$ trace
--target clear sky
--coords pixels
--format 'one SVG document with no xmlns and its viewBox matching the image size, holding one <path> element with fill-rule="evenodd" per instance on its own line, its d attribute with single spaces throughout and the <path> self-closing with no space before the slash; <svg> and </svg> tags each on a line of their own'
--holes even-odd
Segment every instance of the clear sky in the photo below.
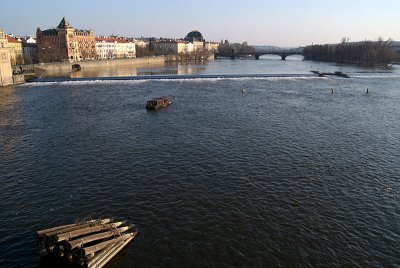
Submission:
<svg viewBox="0 0 400 268">
<path fill-rule="evenodd" d="M 400 0 L 242 0 L 130 0 L 70 0 L 66 1 L 44 0 L 5 0 L 0 3 L 0 27 L 8 33 L 19 35 L 36 34 L 36 28 L 46 29 L 57 26 L 63 16 L 77 29 L 93 29 L 96 35 L 109 35 L 113 34 L 132 37 L 148 36 L 178 38 L 183 37 L 190 31 L 194 29 L 201 31 L 207 40 L 216 41 L 227 39 L 232 42 L 239 42 L 246 41 L 250 44 L 257 45 L 299 46 L 314 43 L 338 43 L 342 37 L 349 37 L 351 41 L 367 40 L 375 40 L 380 36 L 400 41 Z"/>
</svg>

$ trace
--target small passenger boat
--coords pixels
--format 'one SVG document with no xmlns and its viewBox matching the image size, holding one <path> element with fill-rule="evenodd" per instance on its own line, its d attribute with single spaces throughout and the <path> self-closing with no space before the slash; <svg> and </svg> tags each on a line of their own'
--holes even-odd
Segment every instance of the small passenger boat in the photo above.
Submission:
<svg viewBox="0 0 400 268">
<path fill-rule="evenodd" d="M 172 102 L 171 97 L 169 96 L 164 96 L 156 98 L 155 98 L 151 100 L 147 101 L 146 108 L 146 109 L 157 110 L 157 109 L 169 106 Z"/>
</svg>

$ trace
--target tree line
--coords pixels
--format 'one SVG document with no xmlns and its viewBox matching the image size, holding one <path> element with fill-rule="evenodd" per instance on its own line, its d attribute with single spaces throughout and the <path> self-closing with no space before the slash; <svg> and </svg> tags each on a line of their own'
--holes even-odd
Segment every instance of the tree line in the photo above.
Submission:
<svg viewBox="0 0 400 268">
<path fill-rule="evenodd" d="M 347 63 L 365 65 L 386 65 L 394 61 L 399 59 L 399 55 L 393 48 L 391 39 L 385 40 L 381 37 L 376 41 L 349 42 L 349 38 L 343 38 L 339 44 L 326 45 L 313 45 L 305 47 L 304 52 L 304 56 L 306 60 L 325 61 L 343 63 Z"/>
<path fill-rule="evenodd" d="M 218 48 L 218 52 L 220 53 L 233 54 L 237 53 L 246 54 L 251 54 L 255 53 L 255 49 L 253 46 L 249 46 L 247 42 L 243 42 L 242 44 L 238 43 L 232 43 L 232 44 L 226 41 L 224 42 L 226 43 L 221 43 Z"/>
</svg>

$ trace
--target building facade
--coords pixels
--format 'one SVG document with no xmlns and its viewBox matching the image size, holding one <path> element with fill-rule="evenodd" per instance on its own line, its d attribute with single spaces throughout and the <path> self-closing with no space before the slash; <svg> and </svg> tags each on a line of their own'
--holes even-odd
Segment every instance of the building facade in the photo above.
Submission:
<svg viewBox="0 0 400 268">
<path fill-rule="evenodd" d="M 188 42 L 179 40 L 159 40 L 161 41 L 154 42 L 153 45 L 153 49 L 156 53 L 165 55 L 172 54 L 186 53 L 188 49 L 186 45 L 187 45 Z"/>
<path fill-rule="evenodd" d="M 22 42 L 22 46 L 24 59 L 25 64 L 33 64 L 38 63 L 38 49 L 35 38 L 28 36 L 26 36 L 21 38 Z"/>
<path fill-rule="evenodd" d="M 0 30 L 0 86 L 4 86 L 11 85 L 13 84 L 12 71 L 10 58 L 10 54 L 8 46 L 8 41 L 4 32 L 1 28 Z"/>
<path fill-rule="evenodd" d="M 149 46 L 149 41 L 139 40 L 134 40 L 136 47 L 138 47 L 145 48 Z"/>
<path fill-rule="evenodd" d="M 205 42 L 205 49 L 211 52 L 217 52 L 218 50 L 218 48 L 220 44 L 219 42 Z"/>
<path fill-rule="evenodd" d="M 108 37 L 100 36 L 96 38 L 96 49 L 97 59 L 109 59 L 132 58 L 136 58 L 136 47 L 134 41 L 131 42 L 124 38 L 114 36 Z"/>
<path fill-rule="evenodd" d="M 96 57 L 96 48 L 94 32 L 91 30 L 81 30 L 75 29 L 64 17 L 56 28 L 50 29 L 42 31 L 39 27 L 37 30 L 37 43 L 39 59 L 40 62 L 65 61 L 77 61 L 95 59 Z"/>
<path fill-rule="evenodd" d="M 152 49 L 158 54 L 199 54 L 199 52 L 203 54 L 210 52 L 214 52 L 218 50 L 219 43 L 215 42 L 206 42 L 204 39 L 202 34 L 199 31 L 195 30 L 187 34 L 187 35 L 184 39 L 180 39 L 172 40 L 174 39 L 161 40 L 155 41 L 152 45 Z"/>
<path fill-rule="evenodd" d="M 0 48 L 7 48 L 8 46 L 8 39 L 6 37 L 4 30 L 0 29 Z"/>
<path fill-rule="evenodd" d="M 22 42 L 21 40 L 9 35 L 6 35 L 6 37 L 8 41 L 8 45 L 10 53 L 10 55 L 11 65 L 16 66 L 14 65 L 19 65 L 24 64 L 24 57 L 23 53 Z"/>
</svg>

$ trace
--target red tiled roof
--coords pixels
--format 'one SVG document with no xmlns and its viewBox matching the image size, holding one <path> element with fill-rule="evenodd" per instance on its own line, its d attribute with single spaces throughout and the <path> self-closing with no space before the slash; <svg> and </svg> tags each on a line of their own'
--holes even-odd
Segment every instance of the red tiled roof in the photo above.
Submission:
<svg viewBox="0 0 400 268">
<path fill-rule="evenodd" d="M 112 42 L 123 43 L 127 43 L 129 42 L 125 39 L 112 37 L 96 37 L 95 40 L 98 41 Z"/>
<path fill-rule="evenodd" d="M 7 38 L 9 43 L 20 43 L 17 39 L 11 36 L 7 35 L 6 36 Z"/>
</svg>

